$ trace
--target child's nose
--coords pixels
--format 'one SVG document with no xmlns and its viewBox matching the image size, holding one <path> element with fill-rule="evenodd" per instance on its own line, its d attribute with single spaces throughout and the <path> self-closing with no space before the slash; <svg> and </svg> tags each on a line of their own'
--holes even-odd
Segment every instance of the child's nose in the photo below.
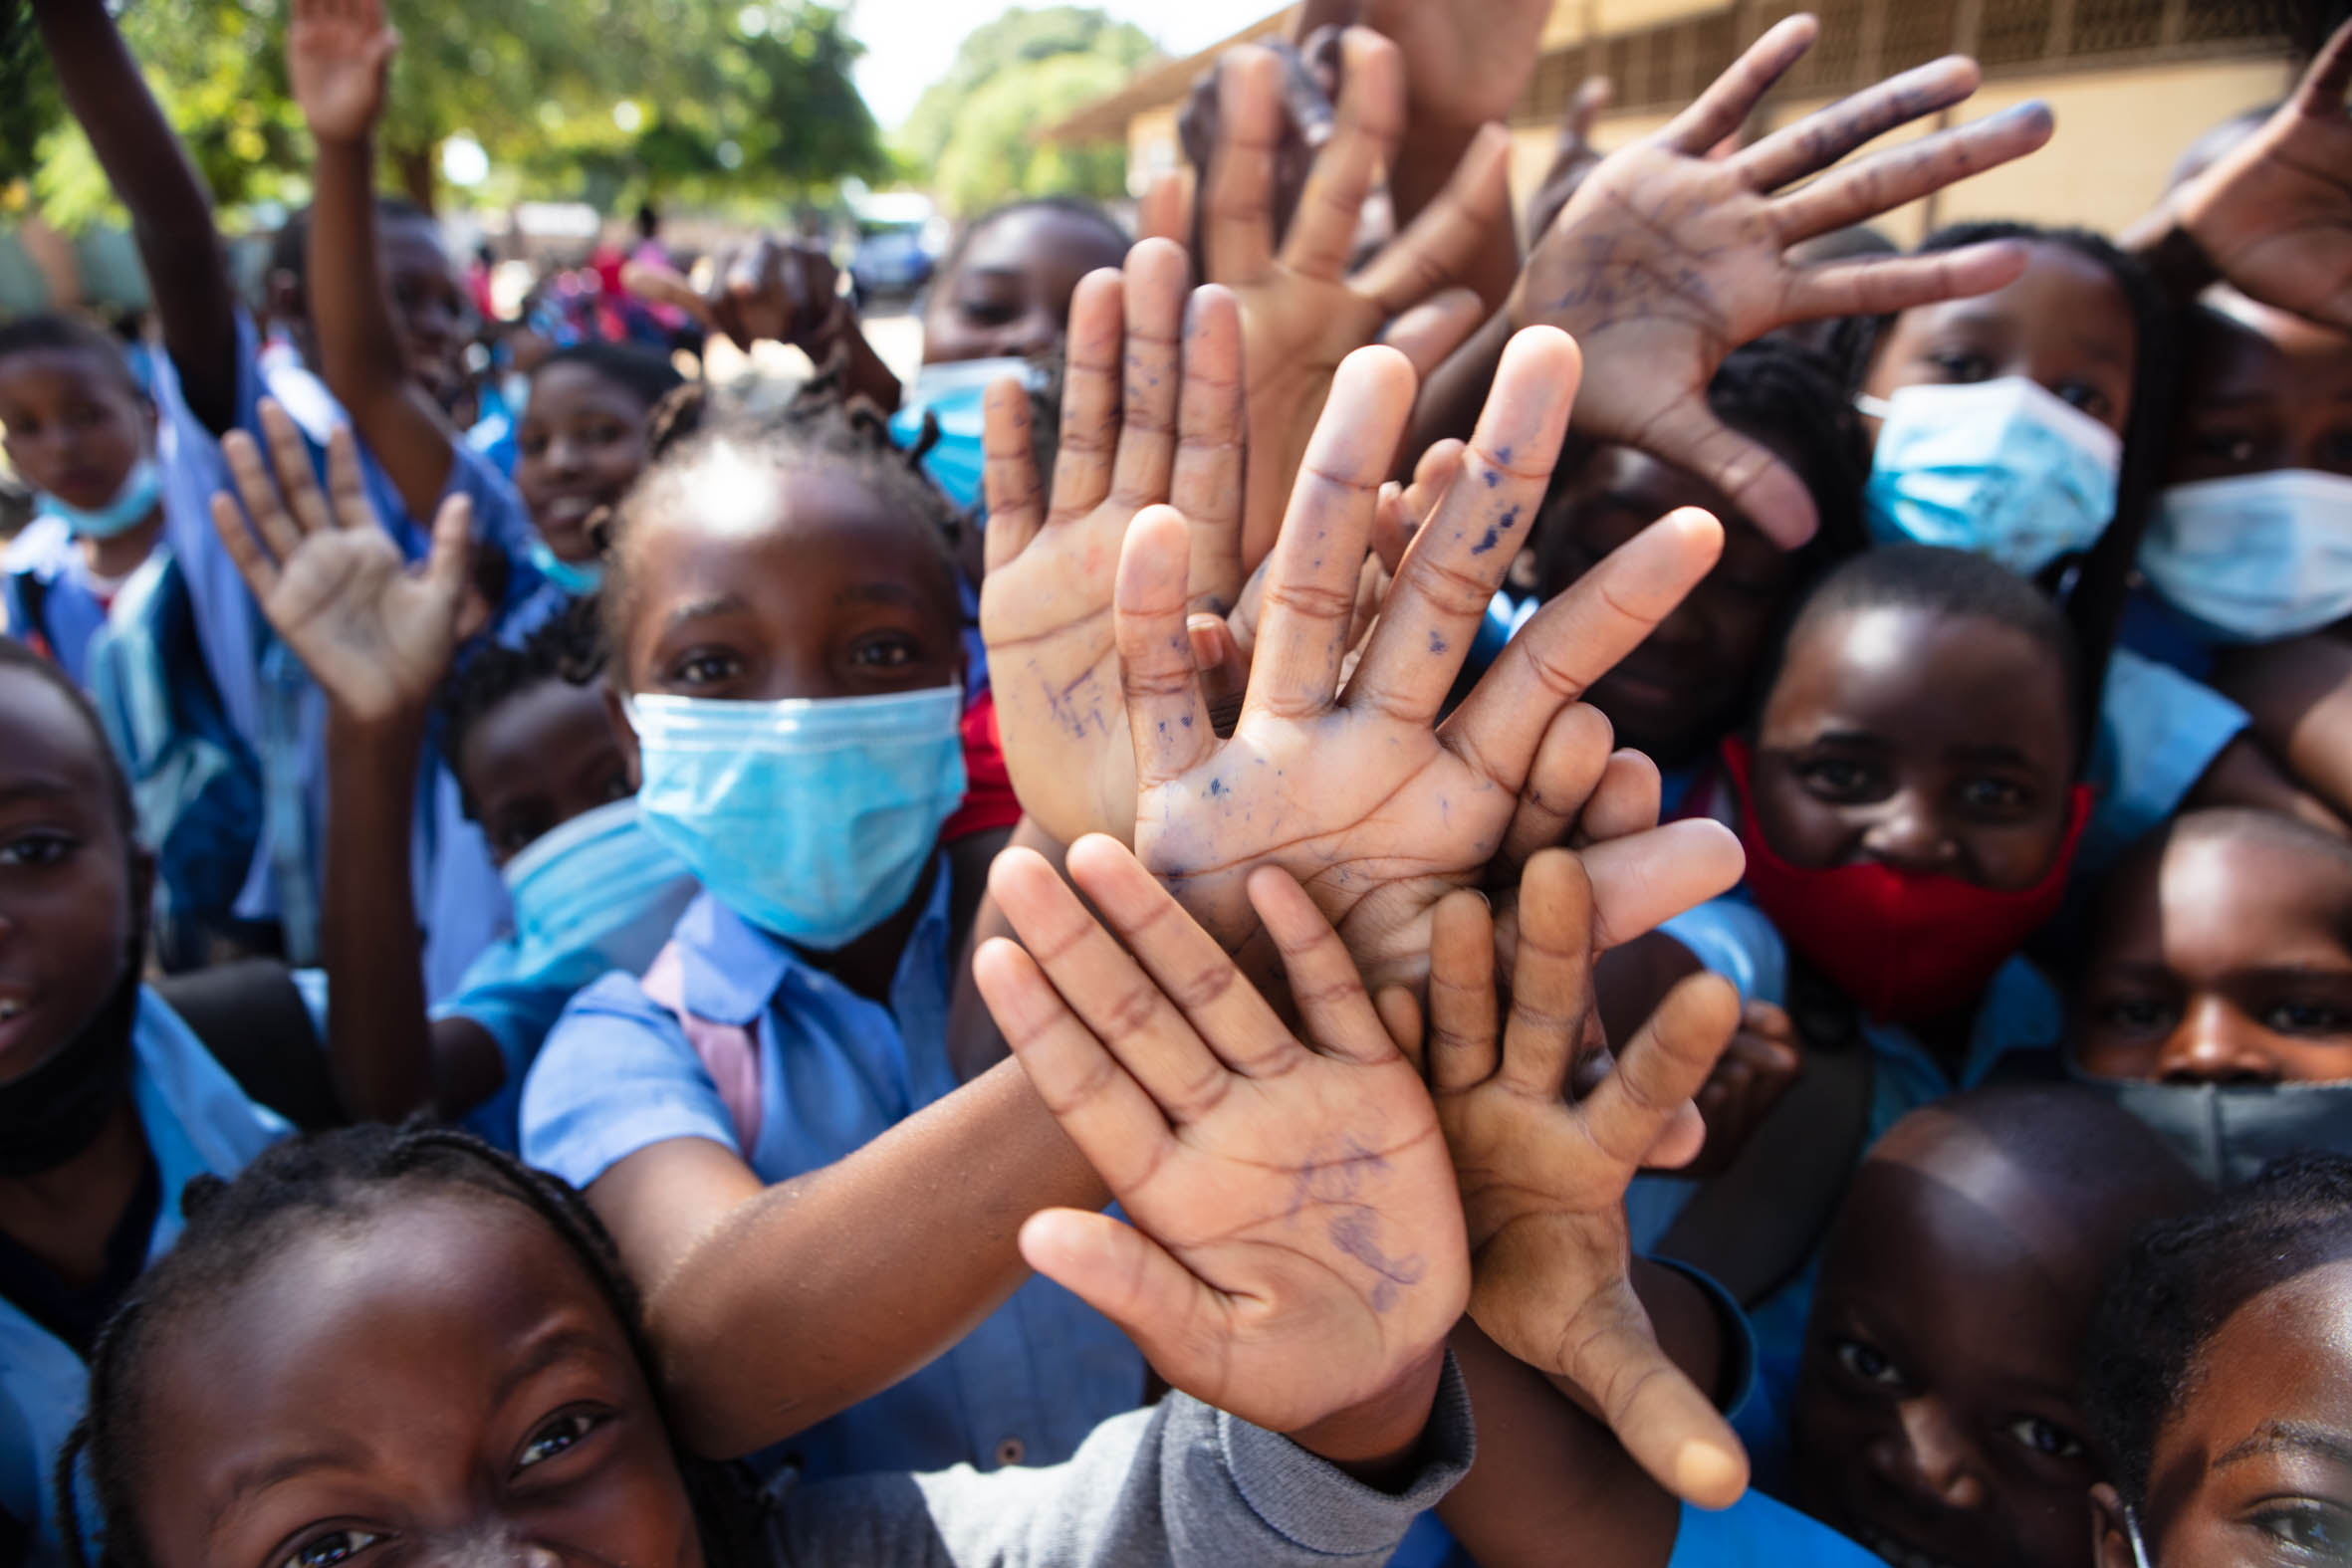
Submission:
<svg viewBox="0 0 2352 1568">
<path fill-rule="evenodd" d="M 1959 844 L 1945 829 L 1941 818 L 1917 792 L 1905 788 L 1886 800 L 1863 834 L 1863 848 L 1870 858 L 1900 870 L 1939 873 L 1952 873 L 1959 859 Z"/>
<path fill-rule="evenodd" d="M 2163 1081 L 2185 1083 L 2274 1083 L 2282 1077 L 2277 1064 L 2264 1047 L 2253 1024 L 2223 999 L 2211 996 L 2194 999 L 2159 1052 L 2156 1075 Z"/>
<path fill-rule="evenodd" d="M 1951 1415 L 1937 1400 L 1922 1398 L 1904 1402 L 1898 1409 L 1903 1436 L 1891 1468 L 1894 1479 L 1950 1508 L 1975 1508 L 1983 1505 L 1987 1495 L 1976 1453 Z"/>
</svg>

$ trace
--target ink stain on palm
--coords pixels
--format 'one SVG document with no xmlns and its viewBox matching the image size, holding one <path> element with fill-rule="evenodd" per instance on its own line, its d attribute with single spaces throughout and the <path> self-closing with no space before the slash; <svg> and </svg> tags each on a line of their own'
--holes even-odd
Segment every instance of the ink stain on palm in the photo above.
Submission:
<svg viewBox="0 0 2352 1568">
<path fill-rule="evenodd" d="M 1335 1210 L 1326 1223 L 1326 1234 L 1332 1245 L 1363 1264 L 1377 1276 L 1370 1298 L 1375 1311 L 1390 1311 L 1403 1289 L 1418 1283 L 1426 1275 L 1426 1260 L 1417 1252 L 1391 1256 L 1380 1244 L 1377 1209 L 1360 1197 L 1367 1181 L 1389 1172 L 1387 1159 L 1344 1136 L 1329 1156 L 1310 1160 L 1300 1171 L 1293 1209 L 1294 1216 L 1309 1202 Z"/>
</svg>

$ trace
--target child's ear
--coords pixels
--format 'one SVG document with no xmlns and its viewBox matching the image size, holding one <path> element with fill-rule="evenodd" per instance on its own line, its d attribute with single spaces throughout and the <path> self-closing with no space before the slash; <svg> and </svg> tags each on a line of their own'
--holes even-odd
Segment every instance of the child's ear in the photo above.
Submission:
<svg viewBox="0 0 2352 1568">
<path fill-rule="evenodd" d="M 2090 1495 L 2094 1558 L 2097 1568 L 2136 1568 L 2129 1521 L 2119 1495 L 2111 1484 L 2100 1482 L 2092 1487 Z"/>
</svg>

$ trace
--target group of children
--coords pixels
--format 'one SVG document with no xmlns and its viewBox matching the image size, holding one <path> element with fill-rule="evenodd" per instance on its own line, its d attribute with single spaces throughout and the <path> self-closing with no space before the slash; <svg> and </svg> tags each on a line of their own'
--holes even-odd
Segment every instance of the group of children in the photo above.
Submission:
<svg viewBox="0 0 2352 1568">
<path fill-rule="evenodd" d="M 807 349 L 812 378 L 716 386 L 637 344 L 584 341 L 536 363 L 504 463 L 456 425 L 468 297 L 427 214 L 375 196 L 374 132 L 398 41 L 378 0 L 292 0 L 287 77 L 318 144 L 316 199 L 277 243 L 261 316 L 232 290 L 205 192 L 99 0 L 27 0 L 64 92 L 131 215 L 155 301 L 142 352 L 67 316 L 0 322 L 0 433 L 40 507 L 0 569 L 0 1562 L 291 1564 L 571 1557 L 666 1564 L 1816 1564 L 2067 1568 L 2329 1562 L 2352 1550 L 2352 28 L 2275 111 L 2225 126 L 2129 235 L 1971 223 L 1897 253 L 1865 224 L 2051 135 L 2033 104 L 1844 162 L 1875 136 L 1964 102 L 1976 69 L 1942 60 L 1743 144 L 1736 135 L 1818 30 L 1781 22 L 1664 129 L 1604 155 L 1571 147 L 1522 247 L 1499 129 L 1534 62 L 1544 0 L 1372 0 L 1354 25 L 1229 54 L 1186 112 L 1190 169 L 1143 201 L 1140 239 L 1084 201 L 1026 200 L 969 223 L 930 292 L 915 379 L 884 368 L 822 255 L 761 240 L 691 282 L 641 258 L 629 284 L 715 332 Z"/>
</svg>

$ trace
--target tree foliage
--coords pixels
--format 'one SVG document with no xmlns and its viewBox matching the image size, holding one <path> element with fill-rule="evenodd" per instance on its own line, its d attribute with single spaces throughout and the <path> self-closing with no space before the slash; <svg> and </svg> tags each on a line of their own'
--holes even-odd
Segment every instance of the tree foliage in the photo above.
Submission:
<svg viewBox="0 0 2352 1568">
<path fill-rule="evenodd" d="M 622 190 L 793 193 L 887 167 L 877 130 L 848 77 L 858 51 L 837 8 L 812 0 L 767 0 L 735 7 L 702 0 L 388 0 L 403 41 L 381 139 L 386 177 L 420 198 L 431 194 L 440 143 L 458 133 L 478 141 L 506 174 L 504 194 L 615 197 Z M 304 193 L 310 147 L 287 90 L 284 63 L 285 0 L 142 0 L 119 10 L 118 22 L 218 199 L 227 204 Z M 77 132 L 58 121 L 37 37 L 13 21 L 26 0 L 0 0 L 0 151 L 39 171 L 39 198 L 56 221 L 80 222 L 105 205 L 104 185 Z"/>
<path fill-rule="evenodd" d="M 1142 31 L 1090 7 L 1056 6 L 1039 9 L 1015 8 L 967 36 L 949 73 L 922 95 L 897 140 L 908 161 L 929 172 L 939 200 L 949 211 L 968 215 L 1015 195 L 1060 191 L 1108 198 L 1124 193 L 1125 147 L 1115 144 L 1082 148 L 1039 146 L 1035 133 L 1123 85 L 1135 71 L 1157 58 L 1156 47 Z"/>
</svg>

